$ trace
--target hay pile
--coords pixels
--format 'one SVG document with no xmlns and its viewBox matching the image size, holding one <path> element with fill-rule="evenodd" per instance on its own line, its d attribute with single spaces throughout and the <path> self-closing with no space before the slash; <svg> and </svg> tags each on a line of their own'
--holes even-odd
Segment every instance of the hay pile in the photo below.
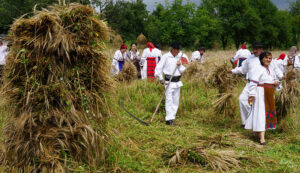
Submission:
<svg viewBox="0 0 300 173">
<path fill-rule="evenodd" d="M 200 147 L 194 147 L 196 148 L 187 149 L 183 149 L 178 151 L 177 150 L 175 155 L 168 161 L 170 165 L 183 162 L 181 161 L 183 160 L 187 160 L 194 163 L 199 164 L 203 166 L 209 166 L 213 171 L 220 172 L 227 172 L 231 170 L 229 169 L 236 168 L 240 168 L 240 167 L 242 163 L 238 160 L 243 158 L 232 150 L 216 150 L 204 149 Z"/>
<path fill-rule="evenodd" d="M 135 80 L 137 79 L 137 70 L 135 66 L 132 62 L 128 61 L 126 61 L 122 70 L 115 78 L 120 82 L 125 82 L 130 83 Z"/>
<path fill-rule="evenodd" d="M 113 40 L 113 44 L 115 47 L 119 47 L 123 44 L 123 40 L 121 36 L 122 35 L 117 34 L 114 38 Z"/>
<path fill-rule="evenodd" d="M 147 43 L 147 39 L 142 33 L 137 37 L 136 41 L 139 46 L 144 47 L 145 47 Z"/>
<path fill-rule="evenodd" d="M 211 79 L 212 74 L 212 70 L 207 68 L 207 66 L 205 66 L 198 61 L 193 61 L 195 62 L 190 63 L 185 71 L 183 75 L 183 79 L 186 80 L 197 80 L 202 82 L 206 82 L 204 83 L 209 84 Z"/>
<path fill-rule="evenodd" d="M 300 85 L 299 81 L 295 80 L 297 79 L 297 73 L 293 70 L 291 70 L 287 72 L 285 76 L 285 80 L 282 81 L 282 86 L 283 86 L 278 95 L 276 98 L 276 105 L 277 113 L 279 121 L 286 118 L 290 112 L 291 114 L 293 110 L 293 108 L 297 107 L 298 102 L 299 104 L 300 90 Z"/>
<path fill-rule="evenodd" d="M 37 171 L 54 172 L 66 172 L 66 164 L 70 165 L 69 161 L 87 164 L 92 168 L 97 167 L 103 158 L 103 139 L 100 131 L 104 129 L 103 121 L 105 116 L 101 94 L 107 91 L 111 86 L 112 80 L 109 76 L 109 59 L 103 55 L 102 51 L 105 47 L 104 42 L 108 37 L 108 29 L 106 24 L 98 19 L 94 10 L 90 7 L 77 4 L 71 4 L 67 7 L 53 6 L 48 10 L 36 11 L 30 19 L 21 18 L 16 20 L 11 27 L 9 38 L 12 44 L 7 59 L 7 63 L 4 73 L 4 84 L 2 98 L 7 98 L 6 106 L 11 106 L 11 110 L 6 114 L 8 121 L 4 129 L 4 163 L 10 167 L 14 166 L 19 168 L 32 167 Z"/>
<path fill-rule="evenodd" d="M 218 66 L 215 70 L 213 74 L 213 79 L 212 81 L 214 86 L 218 88 L 219 92 L 219 98 L 215 101 L 213 103 L 215 110 L 216 113 L 219 113 L 224 115 L 233 117 L 235 113 L 236 107 L 234 103 L 233 93 L 232 92 L 233 88 L 237 82 L 234 77 L 230 74 L 228 73 L 229 67 L 227 63 L 223 63 L 225 64 Z"/>
</svg>

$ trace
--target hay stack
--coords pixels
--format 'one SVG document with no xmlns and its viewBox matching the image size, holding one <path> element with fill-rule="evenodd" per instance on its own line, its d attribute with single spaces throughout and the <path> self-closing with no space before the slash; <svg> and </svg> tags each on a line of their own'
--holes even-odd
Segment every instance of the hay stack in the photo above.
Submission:
<svg viewBox="0 0 300 173">
<path fill-rule="evenodd" d="M 122 39 L 121 35 L 117 34 L 114 38 L 113 40 L 113 44 L 114 46 L 119 48 L 123 43 L 123 39 Z"/>
<path fill-rule="evenodd" d="M 277 98 L 276 99 L 276 104 L 277 114 L 279 119 L 284 119 L 288 114 L 291 109 L 296 107 L 299 99 L 300 93 L 300 83 L 296 80 L 297 76 L 297 73 L 293 70 L 291 70 L 286 73 L 285 79 L 282 83 L 283 88 L 281 89 Z"/>
<path fill-rule="evenodd" d="M 92 169 L 103 160 L 103 140 L 100 131 L 103 127 L 103 119 L 105 115 L 105 111 L 102 106 L 104 101 L 99 96 L 110 88 L 112 80 L 109 76 L 109 59 L 101 52 L 105 48 L 104 42 L 108 37 L 108 29 L 106 24 L 95 16 L 95 11 L 90 7 L 77 4 L 71 4 L 67 7 L 53 6 L 48 10 L 36 11 L 33 17 L 28 19 L 22 18 L 15 21 L 11 28 L 9 38 L 12 44 L 10 51 L 7 57 L 7 63 L 4 73 L 3 97 L 8 99 L 5 106 L 11 106 L 11 110 L 6 114 L 8 121 L 4 129 L 4 164 L 20 168 L 33 167 L 37 172 L 42 170 L 48 172 L 65 172 L 67 161 L 87 163 Z"/>
<path fill-rule="evenodd" d="M 206 68 L 206 66 L 205 66 L 198 61 L 193 61 L 195 62 L 190 63 L 185 71 L 183 75 L 183 79 L 188 80 L 196 80 L 207 83 L 207 85 L 210 81 L 211 76 L 212 74 L 211 70 Z"/>
<path fill-rule="evenodd" d="M 132 62 L 128 61 L 126 61 L 122 70 L 116 77 L 117 80 L 121 82 L 125 82 L 129 83 L 137 79 L 137 72 L 136 68 Z"/>
<path fill-rule="evenodd" d="M 235 112 L 236 107 L 233 100 L 233 95 L 232 91 L 233 87 L 237 82 L 232 75 L 227 72 L 229 68 L 226 62 L 222 65 L 217 67 L 213 75 L 213 79 L 212 81 L 214 86 L 218 88 L 219 92 L 219 98 L 213 103 L 215 110 L 216 113 L 220 113 L 226 116 L 230 116 L 233 117 Z"/>
<path fill-rule="evenodd" d="M 137 38 L 137 40 L 136 41 L 139 46 L 145 47 L 147 43 L 147 38 L 141 33 Z"/>
</svg>

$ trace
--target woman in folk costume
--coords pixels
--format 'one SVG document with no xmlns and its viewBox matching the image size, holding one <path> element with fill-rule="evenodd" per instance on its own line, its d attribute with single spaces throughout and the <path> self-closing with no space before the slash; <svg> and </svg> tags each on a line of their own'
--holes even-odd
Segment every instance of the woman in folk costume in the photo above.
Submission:
<svg viewBox="0 0 300 173">
<path fill-rule="evenodd" d="M 278 68 L 283 72 L 281 73 L 285 73 L 284 61 L 286 57 L 287 56 L 283 53 L 275 60 L 274 61 L 274 62 Z"/>
<path fill-rule="evenodd" d="M 159 78 L 160 82 L 165 85 L 166 89 L 165 95 L 166 97 L 165 103 L 166 115 L 165 120 L 167 125 L 173 125 L 174 123 L 179 105 L 180 91 L 180 89 L 183 85 L 181 81 L 180 80 L 182 74 L 185 70 L 182 60 L 185 57 L 182 57 L 183 53 L 179 54 L 180 50 L 180 44 L 176 42 L 175 42 L 171 44 L 171 51 L 163 55 L 155 70 L 155 76 Z M 167 85 L 170 81 L 169 87 L 167 89 Z M 171 81 L 171 77 L 173 74 L 174 73 L 172 80 Z M 165 78 L 162 78 L 164 74 Z"/>
<path fill-rule="evenodd" d="M 297 56 L 296 54 L 297 48 L 296 46 L 292 46 L 290 49 L 290 50 L 287 56 L 286 57 L 283 62 L 284 66 L 285 66 L 289 69 L 294 69 L 299 70 L 300 68 L 300 64 L 299 55 Z"/>
<path fill-rule="evenodd" d="M 117 75 L 120 71 L 121 72 L 126 59 L 126 52 L 127 48 L 126 44 L 122 44 L 120 48 L 120 50 L 117 50 L 114 55 L 112 64 L 111 68 L 111 72 L 113 75 Z"/>
<path fill-rule="evenodd" d="M 273 60 L 272 63 L 280 70 L 283 75 L 285 74 L 285 70 L 284 61 L 286 56 L 283 52 L 278 58 Z M 282 83 L 280 83 L 278 87 L 277 86 L 276 90 L 279 91 L 281 90 L 283 86 L 282 87 Z M 279 81 L 279 78 L 278 79 Z"/>
<path fill-rule="evenodd" d="M 160 58 L 161 57 L 162 57 L 161 51 L 155 48 L 153 44 L 150 42 L 147 43 L 147 47 L 148 48 L 144 49 L 141 59 L 141 60 L 143 64 L 142 77 L 142 79 L 150 79 L 154 80 L 154 74 L 156 66 Z"/>
<path fill-rule="evenodd" d="M 140 78 L 141 78 L 141 69 L 140 62 L 141 60 L 139 52 L 137 49 L 137 45 L 136 43 L 132 43 L 131 45 L 131 49 L 128 51 L 126 55 L 127 55 L 126 59 L 127 61 L 131 61 L 135 66 L 137 70 L 138 74 L 137 72 L 137 77 Z"/>
<path fill-rule="evenodd" d="M 241 50 L 240 48 L 236 53 L 236 55 L 232 58 L 231 62 L 232 61 L 233 64 L 234 62 L 234 67 L 238 66 L 239 67 L 241 66 L 243 61 L 247 59 L 251 54 L 251 53 L 247 48 L 246 42 L 245 44 L 244 42 L 241 46 Z"/>
<path fill-rule="evenodd" d="M 265 133 L 266 129 L 276 129 L 277 124 L 277 120 L 275 104 L 274 89 L 276 87 L 279 85 L 279 81 L 277 79 L 276 73 L 271 66 L 272 56 L 270 52 L 263 52 L 259 57 L 260 62 L 261 66 L 255 70 L 255 75 L 254 73 L 251 82 L 250 80 L 249 89 L 249 96 L 248 100 L 251 107 L 248 118 L 246 120 L 245 129 L 252 129 L 259 136 L 261 145 L 265 145 Z"/>
</svg>

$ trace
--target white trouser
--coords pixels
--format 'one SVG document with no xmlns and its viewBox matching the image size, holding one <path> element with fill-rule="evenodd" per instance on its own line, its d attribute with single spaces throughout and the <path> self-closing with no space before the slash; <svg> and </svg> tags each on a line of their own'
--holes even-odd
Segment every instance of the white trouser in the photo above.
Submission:
<svg viewBox="0 0 300 173">
<path fill-rule="evenodd" d="M 248 114 L 251 107 L 250 106 L 248 102 L 249 92 L 249 83 L 247 83 L 239 97 L 239 101 L 240 109 L 242 124 L 245 125 L 246 119 L 248 118 Z"/>
<path fill-rule="evenodd" d="M 165 104 L 166 115 L 165 120 L 167 121 L 171 120 L 175 120 L 176 115 L 179 105 L 180 91 L 180 87 L 173 87 L 170 85 L 165 94 L 166 95 Z"/>
</svg>

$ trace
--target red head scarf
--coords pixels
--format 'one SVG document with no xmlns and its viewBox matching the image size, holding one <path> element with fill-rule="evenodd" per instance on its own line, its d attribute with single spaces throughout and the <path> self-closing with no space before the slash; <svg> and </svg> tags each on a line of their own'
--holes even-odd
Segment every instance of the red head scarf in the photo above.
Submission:
<svg viewBox="0 0 300 173">
<path fill-rule="evenodd" d="M 286 56 L 283 52 L 279 57 L 279 58 L 276 59 L 279 60 L 281 60 L 279 59 L 284 60 Z"/>
<path fill-rule="evenodd" d="M 121 49 L 127 49 L 127 47 L 125 43 L 123 43 L 120 48 Z"/>
<path fill-rule="evenodd" d="M 241 49 L 247 49 L 247 45 L 246 44 L 242 44 L 241 47 Z"/>
<path fill-rule="evenodd" d="M 148 41 L 147 46 L 150 50 L 151 53 L 152 51 L 155 47 L 153 44 L 154 43 L 149 42 Z"/>
</svg>

